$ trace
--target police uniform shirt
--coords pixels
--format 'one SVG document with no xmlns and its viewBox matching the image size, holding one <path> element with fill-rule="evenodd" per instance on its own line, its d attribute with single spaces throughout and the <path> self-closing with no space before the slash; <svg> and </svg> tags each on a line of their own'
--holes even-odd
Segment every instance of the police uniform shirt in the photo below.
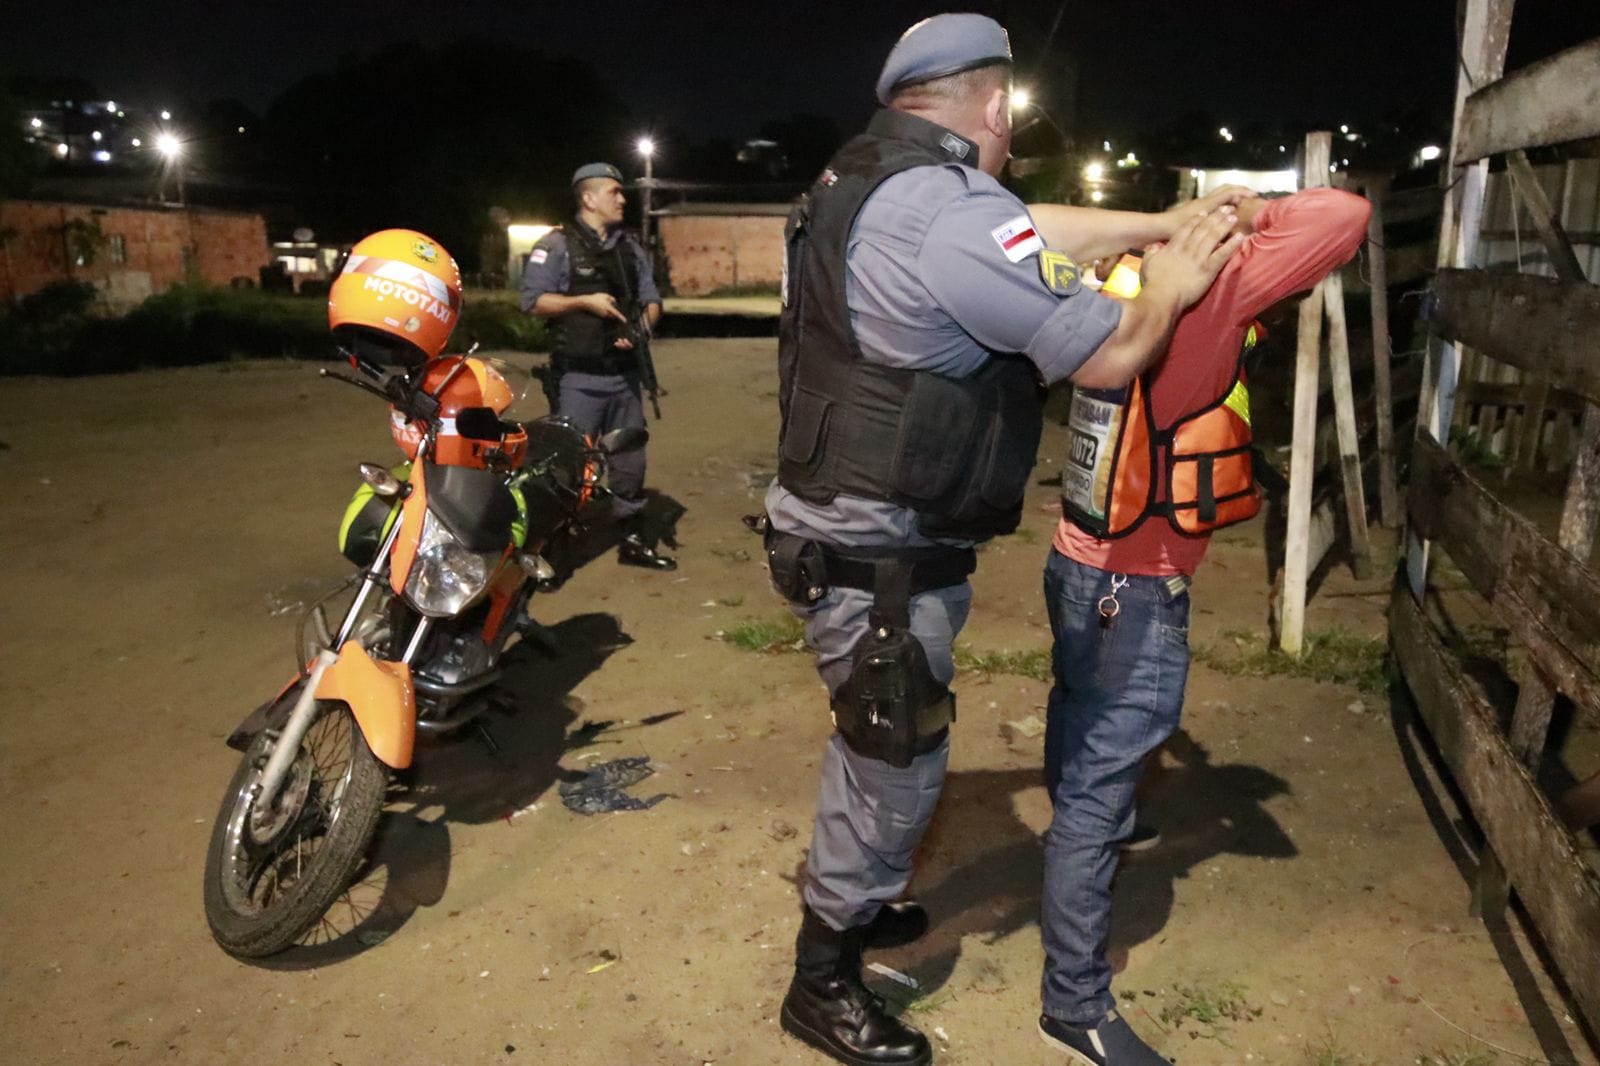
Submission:
<svg viewBox="0 0 1600 1066">
<path fill-rule="evenodd" d="M 847 244 L 846 296 L 853 330 L 865 360 L 960 378 L 976 373 L 992 351 L 1027 353 L 1048 386 L 1068 378 L 1110 336 L 1120 321 L 1121 305 L 1049 270 L 1039 259 L 1043 246 L 1022 203 L 996 180 L 976 168 L 954 164 L 911 168 L 886 179 L 865 201 Z M 916 546 L 931 543 L 917 531 L 915 511 L 891 503 L 841 495 L 828 504 L 814 504 L 793 495 L 775 481 L 767 493 L 767 510 L 778 529 L 846 546 Z"/>
<path fill-rule="evenodd" d="M 524 267 L 521 284 L 520 306 L 524 313 L 530 313 L 539 297 L 548 293 L 566 294 L 571 278 L 571 260 L 565 233 L 558 228 L 547 234 L 536 243 Z M 619 226 L 611 229 L 602 240 L 602 248 L 608 251 L 625 241 L 626 253 L 634 255 L 637 267 L 638 287 L 637 299 L 641 308 L 662 301 L 649 259 L 640 245 Z M 604 376 L 571 372 L 563 377 L 575 385 L 583 385 L 583 380 Z M 583 225 L 576 221 L 570 221 L 565 225 Z M 587 314 L 587 311 L 574 311 L 573 314 Z"/>
</svg>

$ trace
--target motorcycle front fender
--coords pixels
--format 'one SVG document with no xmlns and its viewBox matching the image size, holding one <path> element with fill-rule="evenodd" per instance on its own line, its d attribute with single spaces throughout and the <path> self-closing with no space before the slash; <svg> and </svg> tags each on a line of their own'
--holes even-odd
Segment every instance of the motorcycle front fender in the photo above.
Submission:
<svg viewBox="0 0 1600 1066">
<path fill-rule="evenodd" d="M 392 768 L 401 769 L 411 765 L 415 738 L 416 706 L 410 669 L 407 664 L 373 659 L 357 640 L 350 640 L 340 650 L 337 660 L 323 673 L 315 693 L 318 699 L 338 700 L 348 705 L 370 749 L 380 761 Z"/>
</svg>

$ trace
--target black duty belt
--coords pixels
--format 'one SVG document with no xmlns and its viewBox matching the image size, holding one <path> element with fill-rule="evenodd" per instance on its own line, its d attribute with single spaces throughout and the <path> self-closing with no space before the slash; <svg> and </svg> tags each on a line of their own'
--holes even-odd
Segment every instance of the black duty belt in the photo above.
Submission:
<svg viewBox="0 0 1600 1066">
<path fill-rule="evenodd" d="M 558 374 L 571 373 L 583 373 L 609 376 L 626 374 L 638 368 L 638 358 L 631 351 L 624 353 L 584 356 L 574 356 L 561 353 L 554 353 L 551 360 L 552 365 Z"/>
<path fill-rule="evenodd" d="M 909 593 L 913 595 L 962 584 L 976 569 L 976 553 L 974 549 L 945 546 L 877 551 L 868 551 L 857 549 L 843 550 L 828 546 L 822 546 L 829 585 L 871 591 L 876 587 L 879 564 L 885 561 L 899 562 L 909 570 Z"/>
<path fill-rule="evenodd" d="M 943 545 L 887 549 L 841 548 L 770 528 L 763 520 L 746 523 L 763 533 L 765 550 L 775 586 L 792 602 L 814 605 L 832 587 L 845 587 L 882 594 L 884 580 L 891 580 L 897 599 L 962 584 L 977 566 L 975 549 Z"/>
</svg>

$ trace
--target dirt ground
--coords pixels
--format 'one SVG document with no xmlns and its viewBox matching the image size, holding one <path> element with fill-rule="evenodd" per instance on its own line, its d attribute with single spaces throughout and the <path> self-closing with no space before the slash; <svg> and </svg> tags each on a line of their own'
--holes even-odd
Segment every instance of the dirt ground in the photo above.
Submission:
<svg viewBox="0 0 1600 1066">
<path fill-rule="evenodd" d="M 74 381 L 5 380 L 0 453 L 4 733 L 0 733 L 0 1058 L 13 1063 L 822 1063 L 779 1029 L 826 710 L 807 656 L 744 652 L 716 636 L 739 621 L 783 616 L 764 579 L 757 542 L 739 525 L 773 468 L 774 341 L 683 341 L 659 344 L 667 421 L 652 427 L 651 482 L 684 505 L 678 574 L 626 571 L 604 556 L 536 606 L 563 653 L 514 653 L 507 684 L 520 710 L 489 722 L 499 753 L 470 737 L 426 752 L 387 815 L 367 890 L 375 907 L 341 938 L 254 967 L 231 960 L 211 942 L 199 904 L 204 851 L 219 796 L 237 758 L 222 738 L 292 672 L 295 607 L 347 573 L 333 540 L 357 461 L 392 455 L 380 405 L 301 364 L 250 363 Z M 1306 680 L 1236 678 L 1197 665 L 1190 676 L 1184 726 L 1143 802 L 1166 841 L 1126 864 L 1117 887 L 1118 992 L 1134 1025 L 1181 1065 L 1595 1062 L 1528 944 L 1514 928 L 1490 931 L 1467 917 L 1470 864 L 1456 811 L 1382 695 Z M 1021 676 L 966 674 L 947 790 L 913 887 L 936 921 L 926 940 L 878 959 L 920 983 L 915 992 L 871 978 L 910 1006 L 945 1065 L 1060 1063 L 1037 1039 L 1039 842 L 1050 812 L 1039 778 L 1042 738 L 1003 738 L 1000 725 L 1042 713 L 1047 685 Z M 1033 487 L 1023 530 L 983 552 L 967 644 L 977 651 L 1029 651 L 1049 645 L 1039 591 L 1054 489 Z M 1258 526 L 1221 536 L 1195 587 L 1194 644 L 1262 627 L 1267 596 Z M 558 769 L 648 753 L 659 773 L 633 791 L 670 796 L 651 811 L 584 818 L 561 807 L 553 786 Z M 1336 567 L 1310 606 L 1311 625 L 1379 635 L 1388 578 L 1357 583 Z M 1051 428 L 1042 455 L 1056 457 L 1064 443 Z"/>
</svg>

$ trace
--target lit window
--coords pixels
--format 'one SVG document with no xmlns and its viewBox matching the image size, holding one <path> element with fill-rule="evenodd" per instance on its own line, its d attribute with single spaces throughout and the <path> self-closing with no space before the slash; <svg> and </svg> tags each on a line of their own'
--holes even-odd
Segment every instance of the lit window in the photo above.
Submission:
<svg viewBox="0 0 1600 1066">
<path fill-rule="evenodd" d="M 125 264 L 127 260 L 126 240 L 123 234 L 110 234 L 107 241 L 109 260 L 112 264 Z"/>
</svg>

